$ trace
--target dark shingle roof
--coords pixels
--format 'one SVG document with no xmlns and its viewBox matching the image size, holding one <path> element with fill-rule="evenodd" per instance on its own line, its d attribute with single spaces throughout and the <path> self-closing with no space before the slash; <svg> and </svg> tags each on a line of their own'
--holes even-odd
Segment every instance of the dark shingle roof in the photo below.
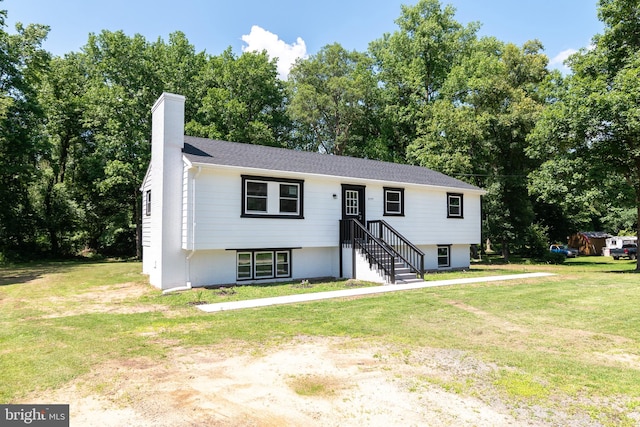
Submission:
<svg viewBox="0 0 640 427">
<path fill-rule="evenodd" d="M 265 146 L 230 142 L 185 136 L 184 156 L 192 163 L 252 168 L 268 170 L 305 173 L 332 176 L 357 178 L 399 183 L 406 183 L 474 190 L 481 190 L 472 185 L 424 167 L 414 166 L 352 157 L 331 155 Z"/>
</svg>

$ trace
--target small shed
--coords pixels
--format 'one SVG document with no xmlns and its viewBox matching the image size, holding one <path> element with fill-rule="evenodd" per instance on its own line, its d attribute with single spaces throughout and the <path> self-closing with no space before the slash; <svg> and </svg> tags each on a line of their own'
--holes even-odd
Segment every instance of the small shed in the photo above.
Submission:
<svg viewBox="0 0 640 427">
<path fill-rule="evenodd" d="M 579 250 L 580 255 L 603 255 L 603 250 L 606 246 L 606 240 L 612 237 L 611 235 L 605 232 L 591 231 L 587 232 L 581 231 L 569 237 L 568 246 Z"/>
</svg>

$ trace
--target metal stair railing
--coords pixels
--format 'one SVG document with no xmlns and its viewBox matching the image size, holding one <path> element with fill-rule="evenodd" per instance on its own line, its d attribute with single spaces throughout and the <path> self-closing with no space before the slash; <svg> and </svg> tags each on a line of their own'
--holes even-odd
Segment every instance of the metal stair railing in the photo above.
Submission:
<svg viewBox="0 0 640 427">
<path fill-rule="evenodd" d="M 353 264 L 353 274 L 355 278 L 356 262 L 356 250 L 359 250 L 366 258 L 371 269 L 375 265 L 378 270 L 384 273 L 385 279 L 389 282 L 395 284 L 395 266 L 398 255 L 392 248 L 390 248 L 371 233 L 358 221 L 354 219 L 348 219 L 346 220 L 340 220 L 340 238 L 341 244 L 350 244 L 353 252 L 352 260 Z"/>
<path fill-rule="evenodd" d="M 392 227 L 384 220 L 367 221 L 367 228 L 369 232 L 382 242 L 390 247 L 412 270 L 422 278 L 425 274 L 424 261 L 425 254 L 411 242 Z"/>
</svg>

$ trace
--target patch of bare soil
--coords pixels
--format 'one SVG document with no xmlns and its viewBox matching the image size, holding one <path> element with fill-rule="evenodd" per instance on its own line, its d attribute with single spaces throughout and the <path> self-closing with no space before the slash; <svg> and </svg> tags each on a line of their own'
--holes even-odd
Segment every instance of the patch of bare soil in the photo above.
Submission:
<svg viewBox="0 0 640 427">
<path fill-rule="evenodd" d="M 434 349 L 413 350 L 343 338 L 300 337 L 277 347 L 248 348 L 243 344 L 229 343 L 225 346 L 212 346 L 204 348 L 175 348 L 168 358 L 157 360 L 142 358 L 110 361 L 61 389 L 26 397 L 23 401 L 31 403 L 70 403 L 71 426 L 183 427 L 188 426 L 437 426 L 585 426 L 596 425 L 588 417 L 545 408 L 509 406 L 491 385 L 495 367 L 482 363 L 464 352 Z"/>
<path fill-rule="evenodd" d="M 96 287 L 86 292 L 79 292 L 70 296 L 61 297 L 55 296 L 47 298 L 45 301 L 51 304 L 41 304 L 40 309 L 50 312 L 42 316 L 42 318 L 56 318 L 77 315 L 92 313 L 103 313 L 126 314 L 165 310 L 162 305 L 140 304 L 132 304 L 129 302 L 149 293 L 149 286 L 143 283 L 132 283 L 115 284 Z"/>
</svg>

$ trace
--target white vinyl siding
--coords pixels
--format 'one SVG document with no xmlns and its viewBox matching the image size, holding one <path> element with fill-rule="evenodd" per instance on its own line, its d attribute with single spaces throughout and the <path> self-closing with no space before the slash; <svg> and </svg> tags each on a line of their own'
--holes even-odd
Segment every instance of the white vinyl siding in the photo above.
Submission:
<svg viewBox="0 0 640 427">
<path fill-rule="evenodd" d="M 287 281 L 326 277 L 339 277 L 339 252 L 337 247 L 325 247 L 320 248 L 294 249 L 290 251 L 293 261 L 289 266 L 290 274 L 286 277 L 278 273 L 276 278 L 260 280 L 246 279 L 238 280 L 237 275 L 237 256 L 238 252 L 229 250 L 208 250 L 196 251 L 189 261 L 189 273 L 192 286 L 196 287 L 214 285 L 231 285 L 235 283 L 242 283 Z M 250 265 L 249 272 L 254 267 Z"/>
<path fill-rule="evenodd" d="M 422 245 L 418 246 L 425 254 L 425 269 L 428 271 L 433 271 L 465 268 L 469 268 L 470 262 L 470 245 L 466 244 L 455 244 L 453 245 L 444 245 L 449 247 L 449 256 L 450 266 L 448 267 L 438 266 L 438 245 Z"/>
<path fill-rule="evenodd" d="M 193 189 L 193 171 L 191 171 L 185 166 L 183 167 L 182 198 L 182 222 L 181 227 L 182 249 L 191 249 L 188 245 L 192 240 L 193 226 L 195 222 L 192 199 L 193 200 Z"/>
<path fill-rule="evenodd" d="M 336 191 L 332 186 L 317 181 L 304 183 L 304 219 L 261 217 L 256 216 L 242 217 L 242 183 L 241 174 L 233 171 L 213 171 L 203 169 L 196 182 L 196 207 L 195 216 L 197 220 L 192 238 L 196 250 L 211 249 L 301 247 L 312 246 L 316 247 L 337 246 L 338 234 L 338 223 L 341 213 L 341 200 L 332 198 L 333 193 L 339 192 L 339 183 Z M 274 182 L 276 186 L 275 204 L 279 206 L 280 182 Z"/>
<path fill-rule="evenodd" d="M 480 194 L 464 193 L 464 218 L 456 218 L 455 221 L 447 217 L 447 199 L 445 190 L 406 186 L 404 194 L 404 217 L 386 216 L 383 219 L 412 242 L 417 245 L 460 244 L 479 244 L 481 237 L 481 223 L 480 219 L 481 205 Z M 374 212 L 375 202 L 370 210 L 367 205 L 367 219 L 382 218 L 382 212 Z M 367 197 L 371 194 L 370 187 L 367 187 Z M 380 203 L 380 211 L 383 203 Z"/>
<path fill-rule="evenodd" d="M 447 210 L 447 190 L 407 184 L 403 185 L 404 191 L 404 216 L 384 216 L 384 189 L 387 185 L 370 181 L 342 179 L 338 177 L 288 175 L 272 173 L 272 177 L 283 179 L 304 179 L 304 219 L 242 217 L 242 171 L 229 168 L 203 168 L 196 179 L 195 192 L 189 191 L 189 199 L 195 194 L 196 202 L 192 217 L 196 219 L 195 225 L 190 224 L 188 245 L 184 248 L 200 250 L 210 249 L 257 248 L 338 247 L 339 221 L 342 217 L 342 184 L 366 185 L 365 203 L 368 220 L 383 219 L 417 245 L 460 244 L 471 244 L 480 243 L 480 195 L 476 193 L 464 193 L 464 219 L 457 219 L 453 222 L 444 214 Z M 275 203 L 279 204 L 279 186 L 277 186 Z M 191 200 L 188 204 L 190 210 L 192 206 Z M 266 175 L 267 171 L 259 171 Z"/>
<path fill-rule="evenodd" d="M 152 179 L 152 175 L 149 170 L 146 176 L 142 186 L 142 195 L 143 199 L 142 208 L 142 247 L 151 247 L 151 216 L 148 211 L 146 201 L 147 194 L 151 195 Z"/>
</svg>

